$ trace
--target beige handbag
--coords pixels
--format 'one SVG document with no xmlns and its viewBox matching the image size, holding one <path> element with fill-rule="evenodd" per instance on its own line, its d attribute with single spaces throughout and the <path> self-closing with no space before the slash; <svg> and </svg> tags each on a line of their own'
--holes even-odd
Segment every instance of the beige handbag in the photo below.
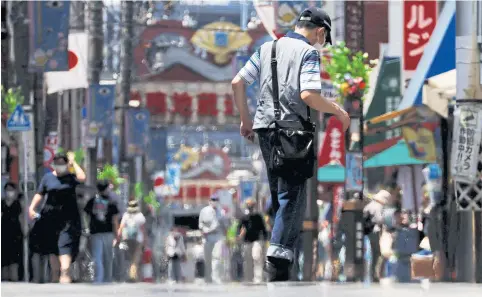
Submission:
<svg viewBox="0 0 482 297">
<path fill-rule="evenodd" d="M 382 256 L 387 259 L 391 257 L 393 254 L 393 247 L 392 249 L 393 243 L 393 239 L 392 235 L 388 232 L 384 230 L 383 230 L 381 234 L 379 243 L 380 245 L 380 251 Z"/>
</svg>

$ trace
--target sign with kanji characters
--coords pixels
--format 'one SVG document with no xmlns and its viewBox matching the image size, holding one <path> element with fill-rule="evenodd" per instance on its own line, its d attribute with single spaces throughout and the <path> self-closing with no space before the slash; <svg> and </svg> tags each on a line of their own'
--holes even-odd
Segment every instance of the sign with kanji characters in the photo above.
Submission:
<svg viewBox="0 0 482 297">
<path fill-rule="evenodd" d="M 364 45 L 364 30 L 363 26 L 364 20 L 364 5 L 363 1 L 344 1 L 345 5 L 344 13 L 345 19 L 345 36 L 346 46 L 350 49 L 355 52 L 359 51 L 363 51 Z"/>
<path fill-rule="evenodd" d="M 404 1 L 403 41 L 404 47 L 403 53 L 404 67 L 404 71 L 412 71 L 416 70 L 418 64 L 423 54 L 425 46 L 426 46 L 436 26 L 437 14 L 437 2 L 434 0 L 429 1 Z"/>
<path fill-rule="evenodd" d="M 332 116 L 328 121 L 323 144 L 322 148 L 321 148 L 318 160 L 318 166 L 319 168 L 329 164 L 336 164 L 345 165 L 345 137 L 344 137 L 342 124 L 339 120 Z"/>
<path fill-rule="evenodd" d="M 345 187 L 346 191 L 350 191 L 359 192 L 363 191 L 363 156 L 361 152 L 346 152 L 346 180 Z"/>
<path fill-rule="evenodd" d="M 452 158 L 451 162 L 452 166 L 452 175 L 455 181 L 471 184 L 476 183 L 478 178 L 477 171 L 482 134 L 482 107 L 471 105 L 460 105 L 459 109 L 454 113 L 455 117 L 455 126 L 452 147 Z"/>
</svg>

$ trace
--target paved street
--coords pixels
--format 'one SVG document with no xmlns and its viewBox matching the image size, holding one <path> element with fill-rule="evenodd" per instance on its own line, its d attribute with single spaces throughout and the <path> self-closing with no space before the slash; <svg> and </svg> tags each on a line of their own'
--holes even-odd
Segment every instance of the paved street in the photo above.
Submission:
<svg viewBox="0 0 482 297">
<path fill-rule="evenodd" d="M 134 296 L 143 297 L 147 296 L 212 297 L 220 296 L 233 297 L 289 297 L 293 296 L 300 297 L 325 297 L 385 296 L 394 297 L 429 297 L 433 296 L 440 297 L 453 297 L 457 296 L 472 297 L 482 297 L 482 284 L 432 284 L 427 288 L 423 289 L 419 284 L 382 286 L 376 285 L 354 284 L 302 283 L 279 283 L 275 285 L 252 285 L 230 284 L 220 286 L 214 285 L 205 286 L 188 284 L 184 285 L 148 284 L 124 284 L 102 285 L 78 284 L 67 285 L 51 284 L 47 285 L 2 283 L 1 288 L 1 297 L 81 297 Z"/>
</svg>

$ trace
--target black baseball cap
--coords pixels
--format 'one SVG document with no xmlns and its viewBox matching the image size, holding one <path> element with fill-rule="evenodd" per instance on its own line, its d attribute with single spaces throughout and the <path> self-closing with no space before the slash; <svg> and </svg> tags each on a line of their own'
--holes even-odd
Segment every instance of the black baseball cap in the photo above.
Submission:
<svg viewBox="0 0 482 297">
<path fill-rule="evenodd" d="M 332 44 L 331 32 L 331 19 L 327 13 L 323 10 L 320 8 L 315 7 L 311 7 L 306 9 L 300 14 L 300 15 L 298 19 L 299 23 L 301 21 L 306 21 L 311 23 L 317 26 L 317 27 L 321 27 L 325 28 L 327 33 L 326 37 L 326 41 L 330 44 Z"/>
</svg>

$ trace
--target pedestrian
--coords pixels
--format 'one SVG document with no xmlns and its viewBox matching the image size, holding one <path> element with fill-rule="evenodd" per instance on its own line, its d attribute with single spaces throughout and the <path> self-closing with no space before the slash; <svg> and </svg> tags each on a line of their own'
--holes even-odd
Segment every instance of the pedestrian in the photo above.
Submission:
<svg viewBox="0 0 482 297">
<path fill-rule="evenodd" d="M 84 209 L 87 214 L 90 218 L 90 233 L 92 252 L 94 259 L 94 283 L 112 282 L 113 262 L 113 245 L 115 245 L 115 236 L 119 227 L 118 214 L 119 212 L 115 201 L 111 201 L 109 183 L 105 180 L 99 180 L 97 183 L 97 189 L 98 193 L 88 201 Z"/>
<path fill-rule="evenodd" d="M 263 275 L 264 249 L 264 241 L 268 240 L 266 226 L 263 217 L 255 211 L 255 201 L 247 198 L 246 205 L 247 214 L 241 219 L 241 222 L 238 227 L 239 232 L 238 241 L 243 241 L 243 270 L 244 280 L 247 282 L 251 282 L 258 283 L 262 282 Z"/>
<path fill-rule="evenodd" d="M 138 267 L 142 253 L 142 248 L 147 244 L 147 236 L 145 226 L 146 219 L 140 211 L 137 199 L 136 200 L 129 201 L 128 207 L 122 218 L 120 226 L 118 230 L 117 241 L 120 241 L 120 249 L 124 251 L 124 258 L 127 258 L 129 265 L 129 281 L 137 281 L 138 277 Z M 123 269 L 124 274 L 125 269 Z"/>
<path fill-rule="evenodd" d="M 23 212 L 22 207 L 21 200 L 23 196 L 18 190 L 17 185 L 8 181 L 4 186 L 5 197 L 1 202 L 1 234 L 2 246 L 1 253 L 2 271 L 1 275 L 2 281 L 9 281 L 16 282 L 19 278 L 19 268 L 22 261 L 22 246 L 23 240 L 22 225 L 23 218 L 21 217 Z"/>
<path fill-rule="evenodd" d="M 179 232 L 177 228 L 173 228 L 169 234 L 166 240 L 166 253 L 169 259 L 169 265 L 168 271 L 169 279 L 174 282 L 179 283 L 182 279 L 182 272 L 181 263 L 186 260 L 186 248 L 184 242 L 183 235 Z"/>
<path fill-rule="evenodd" d="M 370 269 L 370 274 L 372 282 L 378 282 L 383 275 L 383 271 L 385 261 L 381 254 L 380 247 L 380 238 L 382 233 L 383 219 L 383 212 L 384 208 L 391 199 L 391 194 L 385 190 L 380 190 L 364 208 L 365 228 L 365 234 L 368 237 L 370 244 L 371 257 L 372 261 Z"/>
<path fill-rule="evenodd" d="M 215 193 L 210 199 L 209 205 L 203 208 L 200 213 L 199 220 L 199 228 L 202 233 L 203 237 L 204 253 L 204 268 L 205 270 L 204 275 L 206 283 L 212 283 L 213 263 L 213 250 L 216 243 L 222 239 L 221 212 L 219 205 L 219 198 Z"/>
<path fill-rule="evenodd" d="M 332 114 L 343 123 L 343 133 L 348 128 L 350 120 L 346 112 L 336 104 L 325 98 L 321 94 L 320 61 L 320 51 L 326 42 L 331 43 L 331 20 L 327 13 L 318 8 L 313 7 L 303 11 L 298 18 L 295 30 L 276 41 L 264 43 L 253 55 L 232 81 L 235 102 L 240 114 L 240 134 L 253 142 L 256 133 L 267 168 L 273 206 L 276 214 L 265 266 L 265 270 L 268 281 L 279 281 L 288 280 L 290 267 L 294 260 L 294 249 L 301 231 L 304 211 L 306 203 L 306 180 L 312 176 L 315 159 L 315 150 L 313 146 L 314 126 L 310 119 L 310 108 L 323 112 Z M 246 84 L 251 84 L 256 80 L 260 82 L 260 93 L 256 113 L 253 121 L 249 113 L 246 97 Z"/>
<path fill-rule="evenodd" d="M 60 263 L 60 283 L 71 283 L 70 267 L 78 255 L 81 232 L 81 220 L 77 200 L 76 190 L 78 185 L 85 181 L 86 176 L 83 170 L 75 161 L 73 153 L 59 153 L 54 156 L 53 165 L 54 172 L 45 174 L 40 183 L 37 193 L 33 198 L 29 210 L 29 218 L 36 221 L 31 232 L 32 248 L 32 252 L 42 255 L 51 255 L 50 260 L 53 282 L 57 279 L 59 265 L 53 255 L 58 255 L 58 259 Z M 34 270 L 41 269 L 43 265 Z M 69 172 L 72 169 L 74 173 Z"/>
</svg>

